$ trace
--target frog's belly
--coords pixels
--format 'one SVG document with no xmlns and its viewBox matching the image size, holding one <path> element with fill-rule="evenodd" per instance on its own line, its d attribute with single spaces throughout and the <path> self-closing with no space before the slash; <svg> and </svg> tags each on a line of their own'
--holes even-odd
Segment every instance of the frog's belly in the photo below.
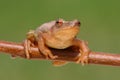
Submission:
<svg viewBox="0 0 120 80">
<path fill-rule="evenodd" d="M 64 49 L 68 47 L 72 46 L 72 40 L 63 41 L 59 40 L 46 40 L 46 42 L 45 42 L 47 46 L 52 47 L 50 48 L 60 49 Z"/>
</svg>

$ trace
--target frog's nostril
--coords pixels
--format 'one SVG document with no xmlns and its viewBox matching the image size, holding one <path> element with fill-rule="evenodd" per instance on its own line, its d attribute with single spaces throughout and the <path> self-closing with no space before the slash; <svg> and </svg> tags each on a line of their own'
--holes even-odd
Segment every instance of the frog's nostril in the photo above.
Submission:
<svg viewBox="0 0 120 80">
<path fill-rule="evenodd" d="M 76 26 L 80 26 L 81 25 L 80 21 L 76 21 L 75 24 Z"/>
</svg>

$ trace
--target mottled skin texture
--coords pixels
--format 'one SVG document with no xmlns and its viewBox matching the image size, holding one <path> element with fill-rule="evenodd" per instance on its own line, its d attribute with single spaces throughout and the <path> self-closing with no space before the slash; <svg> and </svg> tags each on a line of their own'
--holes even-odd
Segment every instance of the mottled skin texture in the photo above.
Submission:
<svg viewBox="0 0 120 80">
<path fill-rule="evenodd" d="M 30 56 L 29 53 L 31 53 L 30 46 L 37 46 L 40 51 L 47 59 L 49 58 L 54 59 L 58 57 L 58 56 L 52 54 L 49 48 L 48 47 L 54 48 L 57 49 L 64 49 L 69 47 L 72 46 L 78 47 L 80 52 L 80 53 L 81 54 L 76 57 L 77 58 L 76 62 L 78 63 L 81 62 L 82 64 L 87 63 L 88 59 L 87 61 L 87 57 L 88 55 L 90 50 L 89 49 L 87 46 L 86 42 L 82 40 L 76 39 L 76 35 L 77 35 L 80 29 L 80 22 L 77 20 L 69 21 L 65 21 L 62 19 L 58 19 L 60 20 L 50 21 L 52 22 L 45 23 L 39 27 L 34 31 L 32 31 L 28 32 L 27 37 L 27 39 L 25 41 L 25 48 L 26 56 L 29 60 Z M 53 63 L 56 65 L 61 65 L 65 63 L 62 61 L 57 61 Z"/>
</svg>

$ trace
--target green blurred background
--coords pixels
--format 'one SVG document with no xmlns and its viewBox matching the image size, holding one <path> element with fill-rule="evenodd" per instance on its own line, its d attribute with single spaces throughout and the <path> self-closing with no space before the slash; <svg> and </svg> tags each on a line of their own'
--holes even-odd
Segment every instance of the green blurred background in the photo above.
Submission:
<svg viewBox="0 0 120 80">
<path fill-rule="evenodd" d="M 81 31 L 78 37 L 89 42 L 89 47 L 94 51 L 98 51 L 120 53 L 120 22 L 120 1 L 118 0 L 0 0 L 0 40 L 3 40 L 17 42 L 21 42 L 25 39 L 26 35 L 26 34 L 30 29 L 34 29 L 43 23 L 49 21 L 60 18 L 62 18 L 66 20 L 71 20 L 76 19 L 80 20 L 82 25 L 81 27 Z M 0 54 L 0 80 L 74 80 L 120 80 L 120 68 L 118 67 L 109 66 L 97 65 L 85 65 L 84 67 L 80 65 L 74 63 L 70 63 L 62 67 L 55 67 L 51 65 L 51 62 L 47 61 L 32 60 L 20 59 L 22 58 L 11 59 L 9 55 L 4 54 Z"/>
</svg>

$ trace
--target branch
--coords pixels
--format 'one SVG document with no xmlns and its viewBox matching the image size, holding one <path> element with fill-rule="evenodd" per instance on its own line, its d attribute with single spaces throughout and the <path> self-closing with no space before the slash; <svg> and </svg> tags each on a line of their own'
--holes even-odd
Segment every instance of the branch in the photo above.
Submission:
<svg viewBox="0 0 120 80">
<path fill-rule="evenodd" d="M 109 65 L 116 66 L 120 66 L 120 55 L 118 54 L 113 54 L 102 52 L 90 52 L 88 59 L 88 64 L 96 64 Z M 26 58 L 24 51 L 24 48 L 22 43 L 20 44 L 11 42 L 1 41 L 0 42 L 0 52 L 6 52 L 6 53 L 14 56 L 18 56 L 24 58 Z M 72 62 L 76 62 L 76 61 L 75 57 L 77 56 L 79 52 L 77 51 L 72 50 L 74 49 L 69 48 L 68 49 L 64 49 L 60 50 L 56 49 L 51 49 L 51 50 L 54 55 L 58 55 L 58 58 L 54 59 L 55 60 L 59 60 Z M 45 56 L 44 56 L 39 52 L 37 46 L 36 48 L 34 47 L 31 48 L 32 53 L 30 54 L 31 58 L 29 59 L 42 59 L 46 60 Z M 49 60 L 51 60 L 50 58 Z"/>
</svg>

